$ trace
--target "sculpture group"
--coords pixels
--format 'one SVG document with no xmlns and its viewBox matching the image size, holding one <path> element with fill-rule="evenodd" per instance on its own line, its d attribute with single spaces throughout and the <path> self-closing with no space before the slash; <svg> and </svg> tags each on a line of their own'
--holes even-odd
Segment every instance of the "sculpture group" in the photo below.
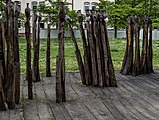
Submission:
<svg viewBox="0 0 159 120">
<path fill-rule="evenodd" d="M 127 41 L 125 54 L 122 66 L 121 73 L 125 75 L 132 74 L 136 76 L 142 74 L 146 74 L 151 73 L 153 72 L 152 57 L 153 57 L 152 54 L 152 17 L 147 17 L 147 16 L 143 18 L 143 37 L 142 48 L 142 52 L 140 56 L 140 39 L 139 41 L 140 32 L 139 17 L 135 16 L 129 16 L 127 20 L 128 21 L 127 34 Z M 134 44 L 134 40 L 135 42 L 135 47 Z M 134 47 L 135 49 L 135 54 L 134 51 Z"/>
<path fill-rule="evenodd" d="M 84 55 L 82 56 L 78 45 L 76 39 L 71 22 L 71 18 L 67 14 L 65 10 L 64 4 L 65 3 L 61 2 L 58 15 L 58 34 L 57 36 L 59 45 L 57 58 L 56 59 L 56 102 L 58 103 L 66 101 L 65 88 L 65 60 L 64 45 L 65 39 L 64 35 L 66 30 L 64 26 L 67 24 L 71 39 L 72 39 L 74 44 L 76 57 L 82 82 L 84 85 L 96 87 L 117 87 L 117 83 L 114 69 L 112 61 L 111 54 L 108 37 L 106 20 L 107 16 L 105 13 L 98 11 L 86 11 L 86 31 L 83 26 L 84 18 L 79 9 L 78 14 L 78 19 L 79 27 L 83 44 Z M 7 108 L 11 109 L 15 108 L 15 104 L 19 104 L 20 96 L 20 62 L 19 51 L 18 28 L 18 19 L 20 11 L 18 5 L 9 0 L 6 5 L 5 14 L 6 19 L 3 23 L 2 18 L 0 15 L 0 110 L 6 110 Z M 153 72 L 152 59 L 152 21 L 151 17 L 145 17 L 143 21 L 144 21 L 144 34 L 141 58 L 140 55 L 140 48 L 139 33 L 140 29 L 139 24 L 139 19 L 136 15 L 135 17 L 130 16 L 128 19 L 127 36 L 127 43 L 126 50 L 121 71 L 121 73 L 126 75 L 129 74 L 139 75 L 142 73 L 148 73 Z M 37 10 L 33 10 L 33 14 L 32 19 L 33 23 L 32 28 L 33 54 L 33 63 L 31 60 L 31 29 L 30 25 L 31 15 L 31 10 L 29 7 L 29 3 L 27 3 L 27 7 L 25 10 L 25 18 L 26 16 L 25 25 L 26 51 L 26 79 L 28 83 L 28 99 L 33 99 L 32 81 L 36 82 L 40 81 L 39 62 L 40 35 L 40 23 L 42 18 L 41 14 L 37 14 Z M 51 16 L 51 12 L 48 16 L 48 32 L 46 58 L 46 77 L 51 77 L 50 62 L 50 35 L 51 31 L 50 26 Z M 135 53 L 133 53 L 134 46 L 133 45 L 135 39 Z M 6 48 L 4 47 L 4 43 L 6 43 Z M 6 55 L 5 54 L 5 49 L 7 50 Z M 149 33 L 149 39 L 148 36 L 148 31 Z M 31 63 L 33 64 L 31 67 Z"/>
</svg>

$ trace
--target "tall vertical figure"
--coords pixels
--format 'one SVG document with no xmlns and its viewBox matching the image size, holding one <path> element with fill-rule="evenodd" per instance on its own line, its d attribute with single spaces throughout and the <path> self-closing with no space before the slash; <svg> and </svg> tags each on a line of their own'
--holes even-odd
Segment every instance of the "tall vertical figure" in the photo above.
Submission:
<svg viewBox="0 0 159 120">
<path fill-rule="evenodd" d="M 20 99 L 20 61 L 19 50 L 19 46 L 18 31 L 18 19 L 20 11 L 20 9 L 17 3 L 15 1 L 14 10 L 14 70 L 15 68 L 14 72 L 15 90 L 15 100 L 16 104 L 18 104 Z"/>
<path fill-rule="evenodd" d="M 47 36 L 48 34 L 47 39 L 47 44 L 46 57 L 46 77 L 51 77 L 51 73 L 50 64 L 50 38 L 51 28 L 50 30 L 51 22 L 51 17 L 49 13 L 48 18 L 48 31 Z"/>
<path fill-rule="evenodd" d="M 6 81 L 6 91 L 8 108 L 10 109 L 14 109 L 15 107 L 15 87 L 14 70 L 14 3 L 10 0 L 9 0 L 6 7 L 6 32 L 5 32 L 7 35 L 8 36 L 4 35 L 6 36 L 7 50 L 7 70 L 6 74 L 7 72 Z"/>
<path fill-rule="evenodd" d="M 65 3 L 61 2 L 58 16 L 58 38 L 59 46 L 58 55 L 56 61 L 56 102 L 64 102 L 66 101 L 65 92 L 65 65 L 64 50 L 64 35 L 65 31 L 64 28 L 65 22 L 65 18 L 66 12 L 65 11 L 64 4 Z"/>
<path fill-rule="evenodd" d="M 91 74 L 90 65 L 91 65 L 89 60 L 90 54 L 89 56 L 88 44 L 86 38 L 85 32 L 83 26 L 83 15 L 81 14 L 81 10 L 79 10 L 78 13 L 78 19 L 80 30 L 81 35 L 83 43 L 84 54 L 83 58 L 84 56 L 84 64 L 85 68 L 84 66 L 85 76 L 85 84 L 87 85 L 91 85 Z"/>
<path fill-rule="evenodd" d="M 149 19 L 149 41 L 148 45 L 149 43 L 148 49 L 148 53 L 147 57 L 148 61 L 148 72 L 150 73 L 154 72 L 153 69 L 153 55 L 152 42 L 152 16 L 150 16 Z"/>
<path fill-rule="evenodd" d="M 66 16 L 66 21 L 68 24 L 69 28 L 69 32 L 74 44 L 75 48 L 75 52 L 78 65 L 80 73 L 81 79 L 83 84 L 86 84 L 85 76 L 84 65 L 82 59 L 81 53 L 78 46 L 77 41 L 75 37 L 75 35 L 73 31 L 73 29 L 71 25 L 71 19 L 67 14 Z"/>
<path fill-rule="evenodd" d="M 3 40 L 3 34 L 1 33 L 3 33 L 2 29 L 3 31 L 2 26 L 3 28 L 2 22 L 3 24 L 2 20 L 1 11 L 0 12 L 0 111 L 2 111 L 6 110 L 5 101 L 5 93 L 4 95 L 5 89 L 5 62 L 4 55 Z"/>
<path fill-rule="evenodd" d="M 134 20 L 135 20 L 134 30 L 135 36 L 135 56 L 133 68 L 133 74 L 136 76 L 141 74 L 141 70 L 140 69 L 141 65 L 140 67 L 140 42 L 139 38 L 140 32 L 139 17 L 135 16 Z"/>
<path fill-rule="evenodd" d="M 89 32 L 90 37 L 89 35 L 90 39 L 89 37 L 90 49 L 92 63 L 92 85 L 94 86 L 98 86 L 99 82 L 98 81 L 98 71 L 97 73 L 98 70 L 96 62 L 96 51 L 95 47 L 96 49 L 95 40 L 94 32 L 93 19 L 93 13 L 91 12 L 90 14 L 89 11 L 87 11 L 88 13 L 87 12 L 87 17 L 90 17 L 89 21 L 88 19 L 87 22 L 88 24 L 87 25 Z"/>
<path fill-rule="evenodd" d="M 94 30 L 93 33 L 94 31 L 93 35 L 94 33 L 94 38 L 96 45 L 95 46 L 96 56 L 97 70 L 98 76 L 99 86 L 102 87 L 103 87 L 105 83 L 104 84 L 104 79 L 105 79 L 102 73 L 102 63 L 101 59 L 102 59 L 101 53 L 100 50 L 101 52 L 99 45 L 100 47 L 100 39 L 99 24 L 99 15 L 98 14 L 94 14 L 93 17 L 93 24 L 92 22 Z"/>
<path fill-rule="evenodd" d="M 33 78 L 33 81 L 38 82 L 36 81 L 40 81 L 39 64 L 39 42 L 40 42 L 39 38 L 40 40 L 39 35 L 40 34 L 39 31 L 40 33 L 39 28 L 39 22 L 41 21 L 41 17 L 38 17 L 36 10 L 34 10 L 33 13 L 33 47 L 34 53 L 33 57 L 34 55 L 33 60 L 32 72 L 33 76 L 32 74 Z M 37 21 L 38 19 L 38 40 L 36 36 Z"/>
<path fill-rule="evenodd" d="M 94 68 L 91 66 L 93 65 L 92 62 L 92 55 L 90 54 L 92 54 L 90 46 L 91 46 L 91 41 L 90 43 L 91 38 L 90 25 L 90 17 L 89 10 L 87 10 L 86 13 L 86 23 L 87 37 L 87 44 L 88 42 L 87 49 L 88 55 L 89 67 L 90 75 L 90 79 L 86 80 L 87 84 L 86 82 L 87 85 L 92 85 L 93 82 L 92 82 L 95 77 L 97 77 L 93 74 Z"/>
<path fill-rule="evenodd" d="M 26 48 L 27 46 L 26 61 L 26 79 L 28 82 L 28 99 L 33 99 L 32 84 L 32 77 L 31 62 L 31 47 L 30 32 L 30 11 L 31 11 L 29 7 L 29 3 L 27 3 L 27 8 L 25 10 L 26 21 L 25 24 L 25 33 L 27 44 Z"/>
<path fill-rule="evenodd" d="M 115 75 L 115 72 L 112 60 L 110 48 L 108 37 L 107 27 L 105 21 L 107 20 L 105 20 L 107 16 L 105 15 L 107 14 L 103 14 L 103 24 L 105 32 L 105 38 L 107 49 L 108 61 L 109 65 L 108 63 L 109 77 L 109 83 L 110 85 L 108 86 L 113 87 L 117 87 L 117 83 Z"/>
<path fill-rule="evenodd" d="M 149 73 L 148 68 L 148 58 L 147 60 L 148 56 L 148 34 L 149 20 L 147 16 L 143 19 L 144 21 L 143 20 L 144 26 L 143 30 L 144 28 L 144 35 L 143 44 L 142 48 L 143 46 L 142 50 L 141 63 L 141 71 L 144 75 L 145 74 Z"/>
<path fill-rule="evenodd" d="M 127 40 L 126 49 L 123 62 L 122 65 L 121 73 L 125 75 L 131 74 L 132 73 L 133 65 L 133 40 L 134 36 L 133 38 L 134 32 L 133 28 L 134 30 L 134 24 L 133 26 L 134 22 L 133 17 L 131 16 L 129 16 L 127 20 L 128 21 L 127 36 Z"/>
</svg>

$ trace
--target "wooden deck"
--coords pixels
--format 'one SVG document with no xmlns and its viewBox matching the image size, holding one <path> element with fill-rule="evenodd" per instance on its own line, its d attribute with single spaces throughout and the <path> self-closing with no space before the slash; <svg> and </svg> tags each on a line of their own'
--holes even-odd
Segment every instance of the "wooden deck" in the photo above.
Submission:
<svg viewBox="0 0 159 120">
<path fill-rule="evenodd" d="M 135 77 L 133 76 L 124 76 L 118 73 L 116 75 L 118 82 L 118 88 L 103 88 L 89 87 L 82 85 L 79 79 L 79 73 L 66 73 L 66 89 L 67 101 L 66 103 L 58 104 L 55 103 L 55 76 L 49 78 L 43 77 L 41 82 L 34 83 L 34 100 L 27 100 L 27 83 L 24 76 L 22 76 L 21 95 L 21 105 L 16 106 L 16 110 L 9 110 L 5 112 L 0 112 L 0 120 L 66 120 L 64 119 L 71 120 L 76 120 L 80 119 L 89 120 L 116 120 L 114 119 L 121 120 L 159 120 L 159 71 L 155 71 L 155 73 L 147 75 L 143 75 Z"/>
</svg>

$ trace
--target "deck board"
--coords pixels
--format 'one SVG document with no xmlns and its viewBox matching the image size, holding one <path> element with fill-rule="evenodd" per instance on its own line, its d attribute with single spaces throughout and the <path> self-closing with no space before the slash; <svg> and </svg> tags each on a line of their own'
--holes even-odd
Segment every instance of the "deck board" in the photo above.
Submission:
<svg viewBox="0 0 159 120">
<path fill-rule="evenodd" d="M 0 120 L 151 120 L 149 119 L 158 120 L 159 118 L 159 70 L 157 70 L 151 74 L 142 75 L 138 76 L 122 75 L 120 73 L 116 73 L 117 83 L 118 81 L 118 87 L 106 88 L 100 88 L 82 85 L 80 78 L 80 73 L 66 73 L 66 94 L 67 102 L 58 104 L 56 102 L 56 95 L 55 91 L 56 81 L 55 74 L 51 77 L 46 77 L 43 75 L 41 75 L 41 82 L 33 83 L 34 100 L 27 100 L 27 82 L 25 79 L 25 75 L 21 75 L 21 104 L 16 106 L 16 110 L 8 110 L 5 112 L 0 112 Z"/>
</svg>

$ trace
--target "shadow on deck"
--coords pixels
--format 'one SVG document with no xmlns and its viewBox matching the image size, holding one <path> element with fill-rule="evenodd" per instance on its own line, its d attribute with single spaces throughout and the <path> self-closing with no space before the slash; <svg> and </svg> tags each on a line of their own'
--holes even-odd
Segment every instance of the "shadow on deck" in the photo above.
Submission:
<svg viewBox="0 0 159 120">
<path fill-rule="evenodd" d="M 66 95 L 67 101 L 66 103 L 56 104 L 55 101 L 55 76 L 48 78 L 42 76 L 42 81 L 33 84 L 34 100 L 27 100 L 27 82 L 24 80 L 26 76 L 22 76 L 21 89 L 21 105 L 18 105 L 15 110 L 9 110 L 5 112 L 0 112 L 0 120 L 55 120 L 53 119 L 59 120 L 63 120 L 67 119 L 68 120 L 74 119 L 97 120 L 116 120 L 114 119 L 121 120 L 148 120 L 152 119 L 159 120 L 159 71 L 155 71 L 155 73 L 147 75 L 141 75 L 136 77 L 132 76 L 124 76 L 118 73 L 117 72 L 116 76 L 118 83 L 118 88 L 104 88 L 88 87 L 83 85 L 79 80 L 79 73 L 66 73 Z"/>
</svg>

